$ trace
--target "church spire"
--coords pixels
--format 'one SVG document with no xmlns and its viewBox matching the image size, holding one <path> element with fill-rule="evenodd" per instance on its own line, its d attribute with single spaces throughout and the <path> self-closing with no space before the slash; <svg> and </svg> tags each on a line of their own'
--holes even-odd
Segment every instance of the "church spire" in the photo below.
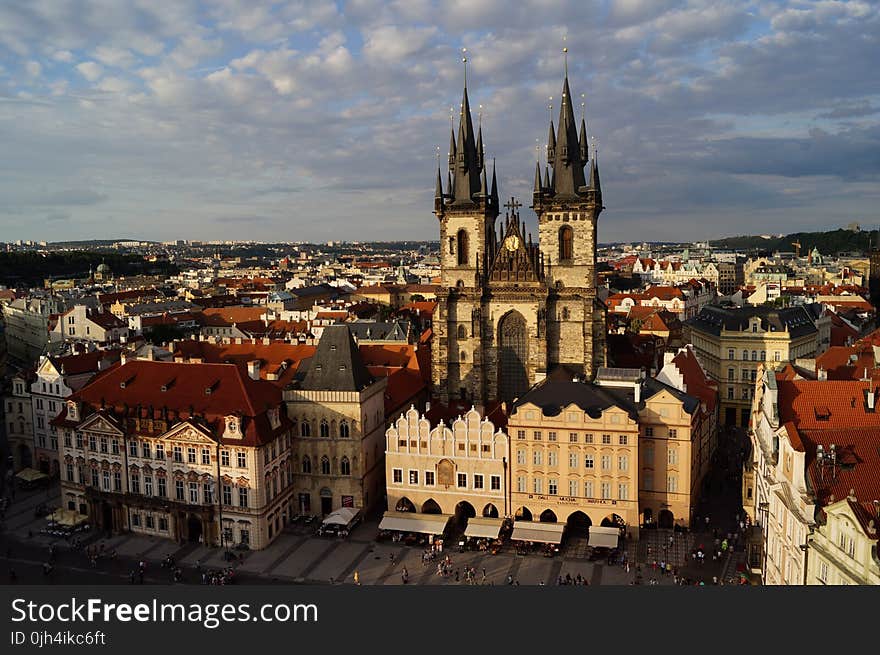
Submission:
<svg viewBox="0 0 880 655">
<path fill-rule="evenodd" d="M 555 155 L 556 142 L 554 125 L 552 117 L 550 121 L 549 132 L 547 150 L 547 161 L 552 165 L 554 161 Z"/>
<path fill-rule="evenodd" d="M 448 153 L 448 160 L 449 170 L 453 172 L 455 168 L 456 156 L 456 147 L 454 130 L 451 130 L 449 150 Z"/>
<path fill-rule="evenodd" d="M 481 124 L 480 124 L 478 128 L 478 132 L 476 146 L 477 165 L 480 170 L 483 170 L 484 166 L 484 154 Z"/>
<path fill-rule="evenodd" d="M 440 168 L 438 165 L 435 192 L 435 206 L 442 207 L 443 201 L 443 197 L 442 182 Z"/>
<path fill-rule="evenodd" d="M 540 195 L 542 190 L 541 179 L 540 166 L 538 162 L 536 162 L 536 167 L 535 172 L 533 193 L 536 197 Z"/>
<path fill-rule="evenodd" d="M 495 160 L 493 157 L 493 170 L 491 188 L 490 195 L 491 201 L 493 206 L 497 209 L 499 204 L 498 188 L 496 174 L 496 169 Z"/>
<path fill-rule="evenodd" d="M 554 169 L 554 184 L 553 191 L 556 196 L 571 197 L 578 197 L 585 185 L 584 168 L 586 161 L 581 155 L 581 146 L 578 137 L 567 75 L 564 80 L 558 123 L 555 152 L 552 164 Z"/>
<path fill-rule="evenodd" d="M 598 167 L 598 158 L 597 149 L 594 141 L 594 148 L 593 157 L 590 166 L 590 172 L 589 187 L 593 190 L 596 204 L 601 212 L 602 206 L 602 197 L 601 186 Z"/>
<path fill-rule="evenodd" d="M 472 203 L 474 195 L 479 191 L 480 182 L 477 147 L 475 142 L 467 90 L 465 85 L 463 94 L 458 135 L 455 158 L 453 190 L 455 204 L 461 204 Z"/>
<path fill-rule="evenodd" d="M 589 159 L 588 154 L 588 148 L 587 133 L 585 119 L 582 117 L 580 129 L 579 144 L 580 157 L 582 162 L 586 163 Z"/>
</svg>

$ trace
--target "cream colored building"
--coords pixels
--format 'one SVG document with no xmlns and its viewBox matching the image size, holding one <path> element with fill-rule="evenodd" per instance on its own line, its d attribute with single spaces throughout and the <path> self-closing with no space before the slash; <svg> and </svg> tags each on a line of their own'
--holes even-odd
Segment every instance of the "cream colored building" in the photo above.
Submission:
<svg viewBox="0 0 880 655">
<path fill-rule="evenodd" d="M 382 459 L 384 452 L 386 378 L 374 378 L 367 369 L 346 325 L 336 325 L 325 328 L 317 349 L 302 379 L 295 381 L 284 393 L 288 415 L 293 423 L 295 439 L 291 456 L 297 465 L 295 511 L 301 514 L 325 515 L 341 507 L 368 508 L 381 501 L 384 488 Z"/>
<path fill-rule="evenodd" d="M 878 528 L 880 524 L 880 506 L 873 507 L 867 511 L 857 503 L 854 497 L 846 497 L 824 508 L 824 524 L 820 523 L 809 539 L 807 585 L 880 585 L 880 554 L 878 550 Z"/>
<path fill-rule="evenodd" d="M 499 518 L 509 514 L 507 472 L 508 436 L 474 408 L 448 425 L 442 423 L 432 428 L 427 418 L 412 407 L 386 430 L 385 465 L 388 510 Z"/>
<path fill-rule="evenodd" d="M 708 432 L 712 429 L 711 410 L 700 399 L 654 379 L 643 379 L 640 371 L 625 369 L 600 369 L 595 384 L 550 379 L 535 387 L 515 404 L 507 427 L 511 438 L 511 505 L 516 519 L 566 523 L 572 529 L 598 525 L 622 525 L 636 538 L 641 524 L 654 523 L 666 528 L 689 525 L 700 488 L 702 449 L 711 442 Z"/>
<path fill-rule="evenodd" d="M 759 365 L 779 368 L 798 358 L 809 358 L 815 356 L 818 346 L 818 330 L 810 313 L 803 307 L 777 309 L 765 306 L 728 309 L 708 305 L 695 317 L 684 323 L 684 340 L 692 344 L 703 367 L 719 386 L 720 415 L 718 420 L 726 425 L 744 427 L 748 425 Z"/>
<path fill-rule="evenodd" d="M 107 371 L 68 398 L 53 424 L 61 434 L 61 506 L 87 516 L 94 526 L 109 533 L 134 532 L 181 541 L 262 549 L 280 534 L 292 508 L 293 473 L 291 456 L 291 423 L 282 412 L 281 390 L 270 382 L 247 380 L 235 364 L 200 364 L 135 360 Z"/>
<path fill-rule="evenodd" d="M 749 548 L 751 571 L 769 585 L 840 584 L 877 584 L 877 550 L 878 509 L 872 499 L 880 494 L 877 482 L 880 459 L 876 446 L 880 439 L 880 421 L 873 392 L 864 393 L 864 381 L 803 380 L 760 370 L 751 429 L 752 457 L 746 462 L 743 479 L 744 507 L 756 523 Z M 856 498 L 854 490 L 859 488 L 862 498 Z"/>
</svg>

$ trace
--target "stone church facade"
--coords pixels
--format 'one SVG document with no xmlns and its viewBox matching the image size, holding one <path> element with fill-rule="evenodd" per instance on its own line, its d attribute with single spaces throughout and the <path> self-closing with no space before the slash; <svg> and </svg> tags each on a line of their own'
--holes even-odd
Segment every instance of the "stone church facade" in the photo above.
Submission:
<svg viewBox="0 0 880 655">
<path fill-rule="evenodd" d="M 483 150 L 481 125 L 475 136 L 465 86 L 457 136 L 451 133 L 446 190 L 438 169 L 433 210 L 440 223 L 441 288 L 435 320 L 432 365 L 434 395 L 443 403 L 459 399 L 482 403 L 499 400 L 509 403 L 560 366 L 569 376 L 590 379 L 605 362 L 605 307 L 596 294 L 596 225 L 603 207 L 597 160 L 589 157 L 585 122 L 582 117 L 579 136 L 566 75 L 557 128 L 551 120 L 547 150 L 548 164 L 543 174 L 536 163 L 532 206 L 538 218 L 539 242 L 534 242 L 519 214 L 520 203 L 513 199 L 505 203 L 503 219 L 494 167 L 489 185 Z"/>
</svg>

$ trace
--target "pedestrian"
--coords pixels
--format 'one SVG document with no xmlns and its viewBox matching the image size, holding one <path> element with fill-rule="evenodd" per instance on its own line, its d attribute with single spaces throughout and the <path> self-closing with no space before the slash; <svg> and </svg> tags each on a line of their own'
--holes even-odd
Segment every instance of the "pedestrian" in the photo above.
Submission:
<svg viewBox="0 0 880 655">
<path fill-rule="evenodd" d="M 355 585 L 360 586 L 359 571 L 355 570 L 353 577 Z"/>
</svg>

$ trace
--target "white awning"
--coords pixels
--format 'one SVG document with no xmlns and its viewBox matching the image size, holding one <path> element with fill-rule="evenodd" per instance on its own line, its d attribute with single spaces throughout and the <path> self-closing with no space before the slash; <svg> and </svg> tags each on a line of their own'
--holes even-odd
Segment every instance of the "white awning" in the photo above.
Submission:
<svg viewBox="0 0 880 655">
<path fill-rule="evenodd" d="M 530 522 L 528 521 L 517 521 L 514 525 L 514 529 L 510 539 L 515 540 L 545 543 L 559 544 L 561 540 L 566 524 L 562 523 Z"/>
<path fill-rule="evenodd" d="M 464 534 L 467 537 L 484 538 L 497 539 L 503 524 L 503 519 L 477 517 L 469 519 Z"/>
<path fill-rule="evenodd" d="M 428 514 L 409 512 L 386 511 L 379 525 L 379 530 L 389 530 L 403 532 L 410 532 L 434 535 L 439 535 L 443 533 L 452 515 L 438 514 Z"/>
<path fill-rule="evenodd" d="M 591 526 L 589 529 L 589 538 L 588 545 L 594 547 L 617 548 L 621 530 L 617 527 L 611 527 Z"/>
<path fill-rule="evenodd" d="M 355 508 L 344 507 L 334 511 L 325 518 L 322 523 L 325 525 L 332 525 L 349 526 L 359 515 L 361 511 Z"/>
</svg>

